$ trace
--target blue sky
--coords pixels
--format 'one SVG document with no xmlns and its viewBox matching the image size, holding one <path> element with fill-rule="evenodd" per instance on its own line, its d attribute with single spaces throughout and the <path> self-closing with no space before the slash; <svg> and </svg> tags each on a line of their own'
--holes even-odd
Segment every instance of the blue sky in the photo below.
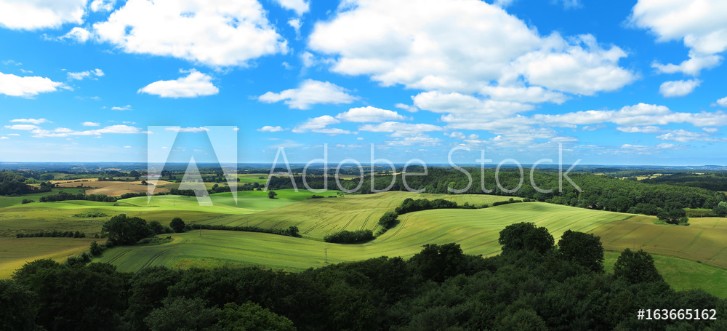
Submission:
<svg viewBox="0 0 727 331">
<path fill-rule="evenodd" d="M 454 154 L 455 161 L 474 163 L 483 149 L 494 162 L 510 158 L 529 164 L 543 158 L 558 159 L 558 146 L 563 145 L 565 163 L 673 165 L 726 164 L 727 70 L 723 58 L 727 49 L 727 3 L 719 0 L 680 1 L 490 0 L 415 1 L 369 0 L 322 1 L 308 0 L 120 0 L 0 0 L 0 161 L 145 161 L 152 126 L 178 126 L 180 138 L 172 148 L 182 158 L 210 159 L 206 134 L 215 126 L 237 126 L 237 157 L 239 162 L 272 162 L 280 146 L 293 163 L 322 157 L 325 143 L 332 163 L 350 157 L 369 163 L 373 143 L 376 157 L 401 162 L 414 158 L 436 163 L 446 162 L 451 148 L 463 147 Z M 236 148 L 232 141 L 222 148 Z"/>
</svg>

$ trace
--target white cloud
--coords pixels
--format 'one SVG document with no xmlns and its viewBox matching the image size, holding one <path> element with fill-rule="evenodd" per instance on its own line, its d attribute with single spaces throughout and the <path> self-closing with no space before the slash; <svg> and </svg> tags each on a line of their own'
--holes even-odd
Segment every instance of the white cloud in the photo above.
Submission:
<svg viewBox="0 0 727 331">
<path fill-rule="evenodd" d="M 668 81 L 661 84 L 659 90 L 661 94 L 665 97 L 678 97 L 685 96 L 691 93 L 695 88 L 699 86 L 701 82 L 698 80 L 679 80 L 677 81 Z"/>
<path fill-rule="evenodd" d="M 717 105 L 724 107 L 727 107 L 727 97 L 725 97 L 720 99 L 716 101 Z"/>
<path fill-rule="evenodd" d="M 125 105 L 123 106 L 113 106 L 112 105 L 111 110 L 116 111 L 127 111 L 132 109 L 132 106 L 130 105 Z"/>
<path fill-rule="evenodd" d="M 345 104 L 353 102 L 357 98 L 347 93 L 346 89 L 331 83 L 312 80 L 305 80 L 298 88 L 285 90 L 278 93 L 272 92 L 268 92 L 258 97 L 259 101 L 267 103 L 273 103 L 282 101 L 291 108 L 296 109 L 309 109 L 312 105 L 321 104 Z"/>
<path fill-rule="evenodd" d="M 657 136 L 658 139 L 665 140 L 681 142 L 686 142 L 700 140 L 712 140 L 706 134 L 698 132 L 694 132 L 688 131 L 681 129 L 679 129 Z"/>
<path fill-rule="evenodd" d="M 66 23 L 82 23 L 87 0 L 32 0 L 0 0 L 0 27 L 23 30 L 33 30 L 47 28 L 56 28 Z"/>
<path fill-rule="evenodd" d="M 207 128 L 203 127 L 172 127 L 164 129 L 167 131 L 185 133 L 197 133 L 206 132 L 210 131 Z"/>
<path fill-rule="evenodd" d="M 546 39 L 544 49 L 521 56 L 513 65 L 516 71 L 522 74 L 529 83 L 560 91 L 583 95 L 591 95 L 603 91 L 613 91 L 619 89 L 635 80 L 634 74 L 618 65 L 620 59 L 626 57 L 626 53 L 620 48 L 613 46 L 607 49 L 601 48 L 597 43 L 594 37 L 590 35 L 583 35 L 568 41 L 556 34 Z"/>
<path fill-rule="evenodd" d="M 79 72 L 69 72 L 67 73 L 69 81 L 70 80 L 82 80 L 88 78 L 97 78 L 102 77 L 106 74 L 100 69 L 96 68 L 96 69 Z"/>
<path fill-rule="evenodd" d="M 435 138 L 425 135 L 419 134 L 421 135 L 407 136 L 403 137 L 399 137 L 393 140 L 387 141 L 387 145 L 394 146 L 435 146 L 439 144 L 441 140 L 437 138 Z"/>
<path fill-rule="evenodd" d="M 212 77 L 194 70 L 192 70 L 186 77 L 182 77 L 175 80 L 164 80 L 154 82 L 140 89 L 138 92 L 159 96 L 165 98 L 189 98 L 214 95 L 218 94 L 219 90 L 211 81 Z"/>
<path fill-rule="evenodd" d="M 300 33 L 300 29 L 302 25 L 301 19 L 295 18 L 293 19 L 288 20 L 288 25 L 292 27 L 295 31 L 297 35 L 298 34 Z"/>
<path fill-rule="evenodd" d="M 94 12 L 108 12 L 113 11 L 116 0 L 93 0 L 90 4 L 90 9 Z"/>
<path fill-rule="evenodd" d="M 82 125 L 86 127 L 96 127 L 100 126 L 100 123 L 96 122 L 92 122 L 88 121 L 87 122 L 83 122 Z"/>
<path fill-rule="evenodd" d="M 283 130 L 285 129 L 280 126 L 264 126 L 260 128 L 256 131 L 262 132 L 266 132 L 271 133 L 285 131 Z"/>
<path fill-rule="evenodd" d="M 397 120 L 404 120 L 404 117 L 396 112 L 389 110 L 368 106 L 364 107 L 352 108 L 345 112 L 337 115 L 336 118 L 348 122 L 379 122 Z"/>
<path fill-rule="evenodd" d="M 4 127 L 11 130 L 26 131 L 31 131 L 39 129 L 40 128 L 36 125 L 30 124 L 16 124 L 12 125 L 6 126 Z"/>
<path fill-rule="evenodd" d="M 416 112 L 419 110 L 416 106 L 404 104 L 405 103 L 398 103 L 394 106 L 397 108 L 410 112 Z"/>
<path fill-rule="evenodd" d="M 19 119 L 13 119 L 9 122 L 14 123 L 27 123 L 37 125 L 44 123 L 45 123 L 48 121 L 44 118 L 36 118 L 38 119 L 30 118 L 21 118 Z"/>
<path fill-rule="evenodd" d="M 33 137 L 39 138 L 54 137 L 59 138 L 63 137 L 84 136 L 101 136 L 105 134 L 140 134 L 147 133 L 138 128 L 126 125 L 113 125 L 98 129 L 78 131 L 67 128 L 56 128 L 52 130 L 43 129 L 37 125 L 31 124 L 16 124 L 4 127 L 8 129 L 22 131 L 29 131 Z M 83 124 L 84 126 L 89 126 L 85 124 L 92 122 L 88 122 Z"/>
<path fill-rule="evenodd" d="M 502 7 L 506 7 L 510 5 L 515 1 L 513 0 L 494 0 L 493 4 Z"/>
<path fill-rule="evenodd" d="M 654 62 L 652 65 L 658 72 L 671 74 L 674 73 L 682 73 L 694 76 L 698 75 L 701 70 L 712 68 L 720 64 L 722 59 L 720 56 L 712 55 L 694 54 L 696 53 L 690 50 L 689 59 L 684 61 L 679 64 L 662 64 L 658 62 Z"/>
<path fill-rule="evenodd" d="M 672 0 L 668 1 L 652 0 L 639 0 L 632 10 L 631 21 L 635 26 L 649 30 L 656 35 L 658 41 L 663 42 L 667 41 L 680 40 L 690 49 L 689 59 L 677 65 L 671 64 L 663 65 L 657 64 L 657 70 L 665 72 L 681 72 L 692 75 L 696 75 L 703 69 L 716 66 L 722 58 L 718 55 L 727 49 L 727 2 L 720 0 L 701 0 L 697 1 L 685 0 Z"/>
<path fill-rule="evenodd" d="M 626 127 L 617 127 L 617 130 L 622 132 L 631 133 L 656 133 L 662 130 L 658 127 L 654 126 L 628 126 Z"/>
<path fill-rule="evenodd" d="M 111 13 L 107 21 L 94 24 L 92 29 L 99 40 L 111 43 L 128 53 L 148 54 L 173 57 L 213 66 L 245 66 L 249 61 L 263 56 L 287 52 L 287 44 L 271 25 L 261 4 L 256 0 L 220 1 L 210 6 L 207 0 L 128 0 L 123 7 Z"/>
<path fill-rule="evenodd" d="M 603 91 L 613 91 L 633 81 L 636 77 L 617 63 L 627 54 L 614 45 L 604 49 L 589 35 L 566 39 L 556 34 L 542 37 L 518 18 L 509 14 L 499 7 L 482 1 L 449 1 L 427 0 L 418 1 L 360 0 L 349 0 L 342 5 L 333 20 L 317 23 L 309 39 L 309 48 L 331 57 L 333 72 L 351 75 L 366 75 L 386 86 L 400 84 L 406 87 L 427 90 L 440 90 L 470 93 L 494 84 L 509 87 L 525 82 L 549 90 L 588 95 Z"/>
<path fill-rule="evenodd" d="M 80 43 L 84 43 L 91 39 L 92 35 L 87 29 L 79 27 L 73 27 L 69 32 L 62 36 L 57 39 L 64 40 L 69 40 L 74 41 Z"/>
<path fill-rule="evenodd" d="M 275 0 L 276 3 L 285 9 L 294 11 L 299 16 L 309 11 L 309 5 L 307 1 L 303 0 Z"/>
<path fill-rule="evenodd" d="M 382 132 L 391 133 L 392 135 L 397 137 L 409 135 L 416 135 L 423 132 L 442 131 L 442 127 L 430 124 L 420 123 L 405 123 L 389 121 L 377 124 L 368 124 L 364 125 L 359 128 L 360 131 L 375 132 Z"/>
<path fill-rule="evenodd" d="M 340 123 L 340 121 L 333 117 L 328 115 L 318 117 L 309 119 L 309 120 L 302 124 L 296 127 L 292 131 L 295 133 L 300 133 L 311 132 L 329 134 L 333 135 L 342 134 L 350 134 L 350 131 L 337 128 L 330 128 L 327 126 Z"/>
<path fill-rule="evenodd" d="M 532 118 L 535 123 L 572 127 L 579 125 L 585 125 L 605 123 L 613 123 L 623 127 L 641 127 L 657 125 L 665 125 L 675 123 L 688 123 L 698 127 L 727 125 L 727 114 L 720 112 L 703 112 L 697 113 L 675 112 L 671 111 L 667 106 L 640 103 L 635 105 L 622 107 L 619 111 L 607 110 L 593 110 L 574 112 L 554 115 L 536 114 Z"/>
<path fill-rule="evenodd" d="M 33 76 L 19 76 L 12 74 L 5 74 L 0 71 L 0 94 L 18 97 L 33 97 L 42 93 L 54 92 L 65 86 L 62 83 L 56 82 L 47 77 Z"/>
</svg>

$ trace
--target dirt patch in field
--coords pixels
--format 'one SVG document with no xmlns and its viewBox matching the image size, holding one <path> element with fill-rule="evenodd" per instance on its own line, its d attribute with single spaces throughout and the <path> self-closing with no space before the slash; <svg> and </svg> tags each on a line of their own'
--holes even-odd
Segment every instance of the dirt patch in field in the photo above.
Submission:
<svg viewBox="0 0 727 331">
<path fill-rule="evenodd" d="M 148 185 L 144 185 L 139 181 L 100 181 L 96 179 L 78 179 L 74 180 L 65 180 L 52 181 L 57 187 L 68 188 L 82 188 L 86 189 L 86 194 L 101 194 L 109 196 L 120 196 L 127 193 L 146 193 L 149 187 Z M 168 192 L 173 183 L 166 181 L 158 181 L 155 189 L 155 193 L 164 193 Z"/>
</svg>

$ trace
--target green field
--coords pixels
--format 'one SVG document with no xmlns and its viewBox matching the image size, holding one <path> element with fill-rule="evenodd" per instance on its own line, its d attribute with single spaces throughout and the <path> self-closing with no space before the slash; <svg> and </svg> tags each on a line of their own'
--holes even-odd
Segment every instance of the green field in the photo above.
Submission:
<svg viewBox="0 0 727 331">
<path fill-rule="evenodd" d="M 72 238 L 17 238 L 0 237 L 0 278 L 7 278 L 18 268 L 27 262 L 45 258 L 63 261 L 70 256 L 77 255 L 88 250 L 89 244 L 93 239 L 84 238 L 80 239 Z"/>
<path fill-rule="evenodd" d="M 158 221 L 163 224 L 168 224 L 173 217 L 181 217 L 189 222 L 205 221 L 232 216 L 255 213 L 271 209 L 287 206 L 310 198 L 312 193 L 301 191 L 279 190 L 277 199 L 267 199 L 267 192 L 259 191 L 246 191 L 238 192 L 238 200 L 236 205 L 231 193 L 223 193 L 211 195 L 213 206 L 200 206 L 195 197 L 176 196 L 170 195 L 154 196 L 149 202 L 146 197 L 138 197 L 120 200 L 115 203 L 84 201 L 66 201 L 58 202 L 21 204 L 22 199 L 28 197 L 37 201 L 39 197 L 50 193 L 32 195 L 21 197 L 0 197 L 0 205 L 5 205 L 0 210 L 0 236 L 13 236 L 19 232 L 29 232 L 41 230 L 80 231 L 90 234 L 99 233 L 106 218 L 79 218 L 74 215 L 87 212 L 100 212 L 108 215 L 125 214 L 142 217 L 149 221 Z"/>
<path fill-rule="evenodd" d="M 265 234 L 218 231 L 198 231 L 174 235 L 171 243 L 156 246 L 115 248 L 107 252 L 101 260 L 114 263 L 122 270 L 132 271 L 145 266 L 158 264 L 176 267 L 194 266 L 198 258 L 203 265 L 246 264 L 262 265 L 289 270 L 297 270 L 324 265 L 326 252 L 330 263 L 359 260 L 383 255 L 409 257 L 421 250 L 422 245 L 458 242 L 467 254 L 492 255 L 499 253 L 500 246 L 497 240 L 500 231 L 509 224 L 528 221 L 547 227 L 557 237 L 567 229 L 590 231 L 601 225 L 625 219 L 631 215 L 588 210 L 543 203 L 521 203 L 476 210 L 430 210 L 407 214 L 400 216 L 401 224 L 372 242 L 360 245 L 327 244 L 316 237 L 306 238 L 295 238 Z M 332 219 L 338 222 L 338 226 L 327 226 L 332 229 L 344 228 L 348 222 L 343 219 Z M 378 199 L 390 200 L 396 195 L 388 193 Z M 302 232 L 308 224 L 303 222 L 299 224 Z M 378 197 L 371 195 L 362 197 L 370 199 Z"/>
<path fill-rule="evenodd" d="M 73 216 L 83 212 L 102 212 L 108 215 L 124 213 L 167 224 L 174 217 L 181 217 L 188 223 L 271 228 L 285 228 L 294 225 L 300 229 L 303 239 L 269 234 L 206 230 L 172 235 L 172 241 L 161 245 L 120 247 L 109 250 L 98 261 L 114 263 L 121 271 L 134 271 L 148 266 L 159 265 L 182 268 L 233 265 L 255 265 L 293 271 L 340 262 L 360 260 L 384 255 L 408 257 L 418 252 L 423 244 L 459 243 L 466 253 L 487 256 L 499 254 L 498 233 L 507 225 L 519 222 L 532 222 L 548 228 L 556 239 L 567 229 L 598 234 L 608 251 L 618 252 L 626 248 L 641 249 L 656 254 L 657 266 L 676 289 L 702 288 L 718 295 L 727 296 L 727 289 L 716 281 L 727 274 L 727 242 L 719 238 L 727 238 L 727 218 L 693 218 L 689 227 L 657 224 L 654 217 L 591 210 L 537 202 L 511 204 L 481 209 L 443 209 L 422 211 L 399 216 L 400 224 L 372 242 L 360 245 L 328 244 L 321 239 L 327 234 L 341 230 L 376 229 L 378 220 L 383 213 L 392 210 L 407 198 L 442 198 L 458 202 L 481 205 L 510 199 L 506 197 L 483 195 L 446 195 L 393 192 L 365 195 L 339 195 L 334 192 L 323 194 L 326 198 L 312 199 L 313 192 L 278 190 L 278 199 L 267 199 L 267 191 L 239 191 L 237 205 L 230 193 L 212 194 L 213 207 L 199 206 L 195 197 L 170 196 L 155 196 L 149 203 L 146 197 L 126 199 L 113 203 L 78 201 L 20 204 L 21 197 L 1 198 L 0 217 L 0 248 L 5 259 L 0 261 L 0 277 L 6 276 L 25 261 L 45 257 L 61 260 L 84 250 L 91 239 L 44 238 L 22 239 L 7 238 L 17 233 L 44 230 L 82 231 L 88 234 L 98 233 L 106 218 L 85 218 Z M 608 252 L 606 264 L 611 266 L 617 255 Z"/>
<path fill-rule="evenodd" d="M 720 268 L 689 260 L 674 257 L 652 254 L 657 269 L 667 282 L 676 290 L 680 291 L 685 290 L 700 289 L 717 296 L 727 298 L 727 269 Z M 615 263 L 620 253 L 616 252 L 606 252 L 604 264 L 607 272 L 612 272 Z"/>
</svg>

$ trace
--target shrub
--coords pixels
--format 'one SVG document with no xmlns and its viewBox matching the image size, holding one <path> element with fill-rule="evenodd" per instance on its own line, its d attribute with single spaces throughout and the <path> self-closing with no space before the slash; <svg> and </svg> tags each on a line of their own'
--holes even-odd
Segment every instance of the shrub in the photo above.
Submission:
<svg viewBox="0 0 727 331">
<path fill-rule="evenodd" d="M 344 230 L 336 233 L 330 234 L 324 237 L 324 241 L 334 243 L 351 244 L 360 243 L 364 243 L 375 239 L 371 230 L 366 230 L 348 231 Z"/>
</svg>

